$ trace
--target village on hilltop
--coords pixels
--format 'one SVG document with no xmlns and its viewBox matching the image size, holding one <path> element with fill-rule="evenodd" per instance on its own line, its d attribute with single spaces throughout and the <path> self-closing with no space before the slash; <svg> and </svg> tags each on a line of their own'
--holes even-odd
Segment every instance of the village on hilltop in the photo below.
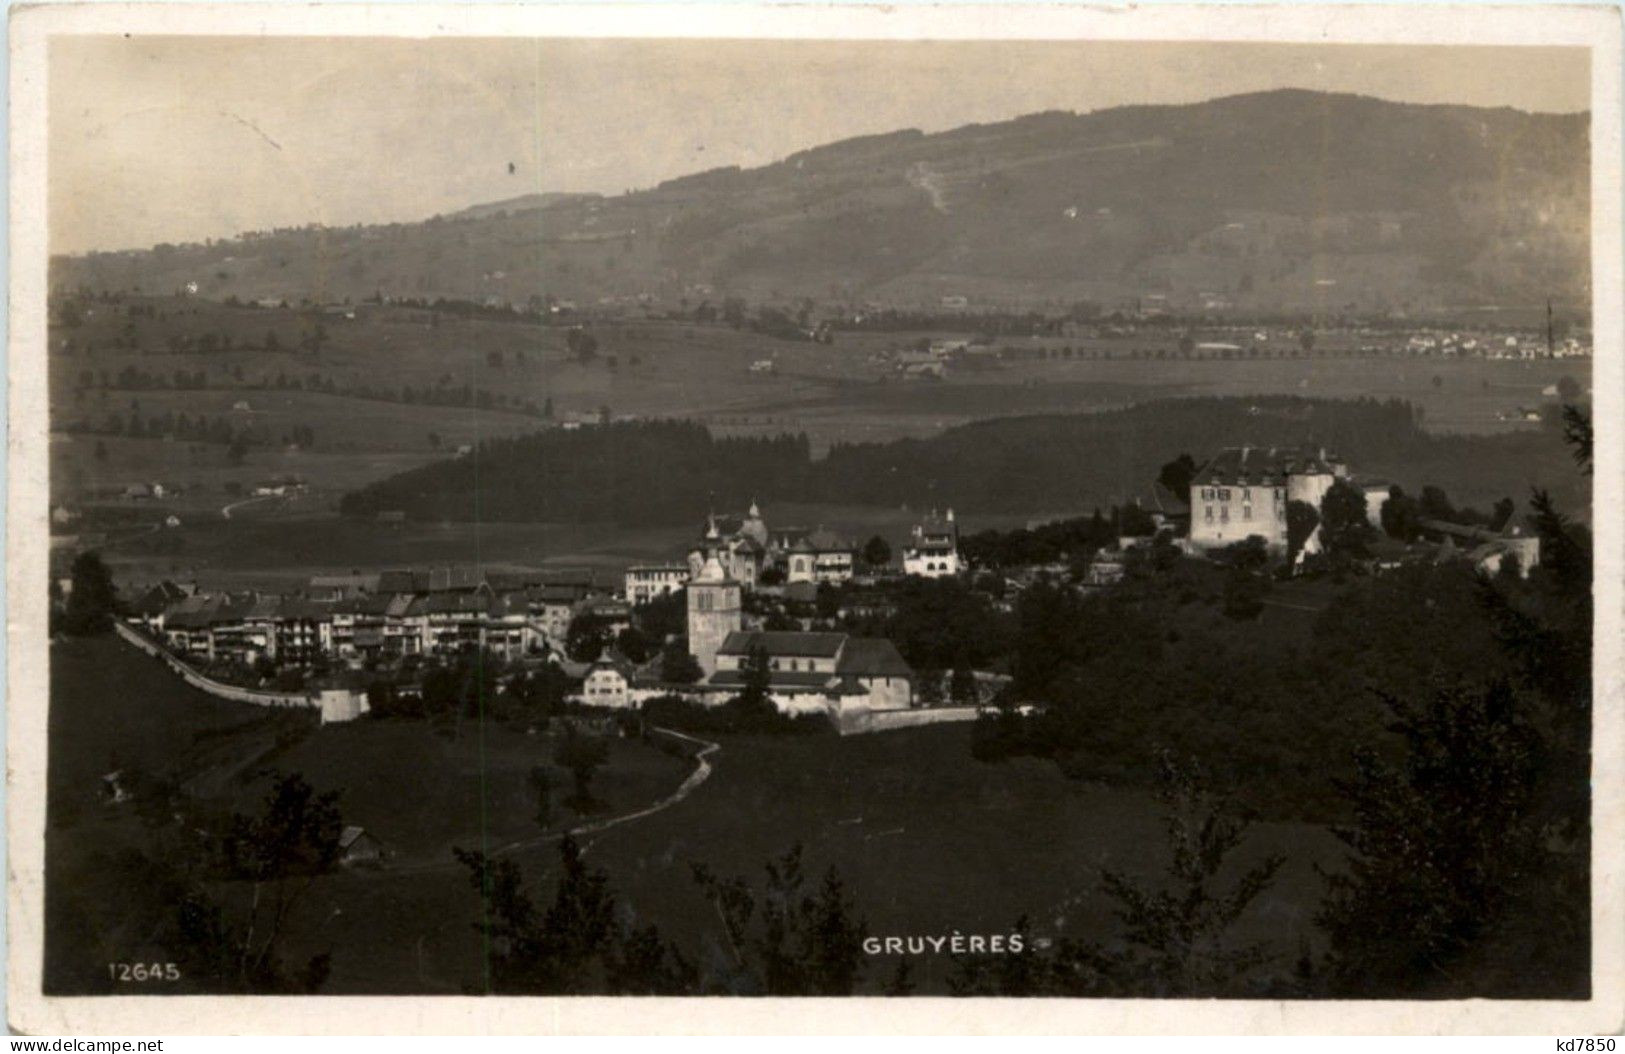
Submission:
<svg viewBox="0 0 1625 1054">
<path fill-rule="evenodd" d="M 1238 553 L 1255 552 L 1249 567 L 1273 566 L 1287 576 L 1315 565 L 1332 549 L 1357 572 L 1380 573 L 1416 561 L 1466 560 L 1483 573 L 1527 572 L 1540 562 L 1539 540 L 1509 523 L 1453 522 L 1386 481 L 1359 477 L 1327 449 L 1242 446 L 1220 450 L 1198 467 L 1188 458 L 1170 463 L 1144 503 L 1116 510 L 1107 538 L 1065 563 L 1038 563 L 1001 556 L 994 531 L 964 539 L 952 508 L 920 516 L 897 553 L 878 535 L 862 546 L 832 529 L 771 525 L 756 501 L 741 515 L 709 513 L 682 560 L 630 565 L 616 582 L 587 567 L 527 571 L 464 566 L 315 575 L 295 594 L 217 592 L 164 580 L 139 592 L 128 605 L 121 631 L 134 643 L 163 656 L 198 686 L 252 701 L 321 707 L 324 720 L 350 720 L 369 711 L 369 694 L 384 684 L 394 695 L 421 692 L 425 672 L 460 655 L 481 654 L 519 671 L 546 664 L 570 679 L 569 701 L 584 707 L 634 712 L 657 698 L 715 708 L 735 698 L 751 680 L 783 715 L 822 715 L 840 732 L 974 718 L 1007 678 L 986 670 L 948 706 L 939 685 L 925 684 L 892 639 L 850 632 L 851 624 L 893 614 L 899 582 L 948 579 L 997 595 L 999 608 L 1037 580 L 1055 580 L 1082 592 L 1110 589 L 1158 552 L 1230 564 Z"/>
</svg>

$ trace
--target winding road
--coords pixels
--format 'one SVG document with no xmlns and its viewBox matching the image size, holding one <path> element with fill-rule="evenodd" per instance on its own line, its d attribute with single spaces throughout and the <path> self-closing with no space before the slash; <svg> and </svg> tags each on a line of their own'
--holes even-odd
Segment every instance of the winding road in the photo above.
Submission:
<svg viewBox="0 0 1625 1054">
<path fill-rule="evenodd" d="M 684 800 L 697 788 L 709 779 L 713 771 L 709 756 L 721 750 L 720 744 L 665 728 L 653 728 L 649 730 L 674 737 L 702 747 L 693 755 L 696 766 L 672 793 L 639 810 L 587 822 L 566 830 L 515 841 L 489 849 L 487 855 L 493 858 L 538 847 L 559 841 L 567 834 L 578 839 L 583 836 L 599 834 L 610 829 L 660 812 Z M 382 868 L 381 876 L 392 876 L 453 870 L 460 866 L 455 859 L 442 860 L 437 859 Z M 582 850 L 584 856 L 590 847 L 589 842 Z"/>
<path fill-rule="evenodd" d="M 256 503 L 270 500 L 280 496 L 276 495 L 260 495 L 237 501 L 223 506 L 220 511 L 222 518 L 230 520 L 233 510 Z"/>
</svg>

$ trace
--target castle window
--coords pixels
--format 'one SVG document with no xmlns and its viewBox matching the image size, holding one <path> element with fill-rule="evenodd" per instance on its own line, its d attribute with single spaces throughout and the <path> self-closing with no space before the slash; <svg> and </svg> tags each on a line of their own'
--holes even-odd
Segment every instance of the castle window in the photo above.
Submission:
<svg viewBox="0 0 1625 1054">
<path fill-rule="evenodd" d="M 1212 504 L 1204 506 L 1205 521 L 1212 524 L 1214 517 Z"/>
<path fill-rule="evenodd" d="M 1252 506 L 1246 503 L 1243 507 L 1243 519 L 1250 521 L 1252 518 Z"/>
</svg>

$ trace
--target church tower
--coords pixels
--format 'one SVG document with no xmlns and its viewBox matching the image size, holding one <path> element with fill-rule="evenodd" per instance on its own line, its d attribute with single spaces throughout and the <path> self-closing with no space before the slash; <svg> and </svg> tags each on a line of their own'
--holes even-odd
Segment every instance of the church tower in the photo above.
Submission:
<svg viewBox="0 0 1625 1054">
<path fill-rule="evenodd" d="M 716 655 L 729 633 L 742 629 L 742 600 L 740 583 L 727 575 L 713 554 L 706 561 L 700 574 L 687 583 L 687 626 L 689 650 L 708 678 L 716 671 Z"/>
</svg>

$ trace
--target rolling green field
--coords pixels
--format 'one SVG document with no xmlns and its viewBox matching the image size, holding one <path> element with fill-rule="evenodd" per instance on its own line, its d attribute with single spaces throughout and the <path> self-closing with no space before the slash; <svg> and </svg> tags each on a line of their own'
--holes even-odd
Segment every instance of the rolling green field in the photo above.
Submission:
<svg viewBox="0 0 1625 1054">
<path fill-rule="evenodd" d="M 50 448 L 52 502 L 92 511 L 85 522 L 60 528 L 62 550 L 98 546 L 125 579 L 184 575 L 216 585 L 282 587 L 316 570 L 437 562 L 508 564 L 587 563 L 616 574 L 626 563 L 679 556 L 689 541 L 686 533 L 525 525 L 427 524 L 396 528 L 341 522 L 335 515 L 341 496 L 358 487 L 447 456 L 464 444 L 536 430 L 546 423 L 516 407 L 552 400 L 558 417 L 609 407 L 618 415 L 692 416 L 721 436 L 806 432 L 815 454 L 834 444 L 930 436 L 957 425 L 989 417 L 1105 410 L 1172 396 L 1287 393 L 1319 397 L 1402 398 L 1421 407 L 1427 428 L 1483 434 L 1530 426 L 1500 420 L 1509 411 L 1543 402 L 1542 391 L 1566 375 L 1588 384 L 1589 363 L 1341 358 L 1367 336 L 1323 333 L 1314 359 L 1172 359 L 1174 335 L 1153 331 L 1116 338 L 999 338 L 1000 347 L 1074 348 L 1074 358 L 1018 359 L 951 371 L 942 381 L 902 381 L 876 356 L 921 334 L 841 333 L 832 346 L 779 341 L 731 328 L 645 320 L 598 324 L 599 355 L 584 365 L 569 356 L 563 327 L 464 318 L 399 307 L 359 307 L 354 318 L 321 316 L 325 340 L 318 352 L 296 351 L 318 323 L 310 311 L 235 307 L 181 296 L 91 305 L 75 327 L 55 326 L 50 361 L 53 423 L 96 422 L 137 409 L 145 419 L 170 413 L 227 421 L 266 438 L 235 464 L 222 443 L 53 432 Z M 496 393 L 503 405 L 485 409 L 399 402 L 254 385 L 313 375 L 376 389 L 461 387 Z M 772 510 L 770 520 L 902 538 L 917 509 L 844 506 Z M 1120 480 L 1113 493 L 1057 495 L 1056 508 L 1011 510 L 964 525 L 970 531 L 1110 505 L 1140 483 Z M 158 376 L 202 370 L 208 386 L 200 390 L 119 388 L 117 375 L 131 369 Z M 247 501 L 257 483 L 290 474 L 308 481 L 308 491 L 283 498 Z M 183 487 L 182 495 L 137 504 L 116 496 L 133 483 Z M 230 337 L 232 350 L 177 354 L 170 340 Z M 278 440 L 301 426 L 312 430 L 315 444 L 295 449 Z M 775 373 L 753 374 L 748 366 L 762 357 L 775 361 Z M 120 521 L 116 530 L 91 522 L 107 515 Z M 1454 491 L 1472 481 L 1439 480 Z M 180 527 L 159 526 L 172 513 Z"/>
<path fill-rule="evenodd" d="M 834 865 L 849 884 L 872 934 L 1006 933 L 1020 915 L 1030 916 L 1035 935 L 1112 936 L 1111 908 L 1098 890 L 1102 867 L 1155 876 L 1165 863 L 1158 808 L 1143 792 L 1063 779 L 1051 764 L 1029 760 L 987 766 L 969 757 L 969 726 L 951 725 L 863 737 L 725 738 L 710 780 L 670 809 L 585 838 L 590 862 L 606 871 L 632 919 L 655 923 L 702 962 L 719 932 L 689 873 L 695 862 L 760 883 L 762 864 L 800 842 L 812 876 Z M 418 726 L 365 722 L 317 730 L 223 783 L 224 800 L 246 810 L 258 802 L 261 766 L 300 772 L 317 789 L 341 789 L 345 821 L 364 824 L 399 854 L 389 867 L 342 872 L 316 882 L 291 935 L 290 955 L 333 951 L 333 973 L 325 991 L 335 993 L 457 993 L 482 987 L 482 950 L 474 928 L 479 902 L 448 851 L 452 845 L 498 849 L 535 834 L 522 773 L 547 754 L 546 739 L 495 726 L 466 725 L 459 740 L 440 739 Z M 48 977 L 53 991 L 83 990 L 104 984 L 106 960 L 163 952 L 139 946 L 145 891 L 114 891 L 121 877 L 106 865 L 116 846 L 145 844 L 139 824 L 94 800 L 94 785 L 111 749 L 157 768 L 186 757 L 193 743 L 225 737 L 252 750 L 250 708 L 210 702 L 119 641 L 103 637 L 53 646 L 50 792 Z M 1312 864 L 1335 865 L 1336 843 L 1319 827 L 1287 822 L 1259 824 L 1239 854 L 1238 867 L 1272 849 L 1288 853 L 1289 865 L 1243 923 L 1242 931 L 1294 956 L 1320 892 Z M 624 742 L 594 782 L 615 812 L 626 811 L 674 790 L 687 764 L 636 742 Z M 549 898 L 557 850 L 545 844 L 514 852 L 540 900 Z M 921 993 L 943 992 L 951 965 L 928 959 L 914 963 Z M 881 958 L 868 970 L 868 982 L 883 983 L 896 963 Z"/>
</svg>

